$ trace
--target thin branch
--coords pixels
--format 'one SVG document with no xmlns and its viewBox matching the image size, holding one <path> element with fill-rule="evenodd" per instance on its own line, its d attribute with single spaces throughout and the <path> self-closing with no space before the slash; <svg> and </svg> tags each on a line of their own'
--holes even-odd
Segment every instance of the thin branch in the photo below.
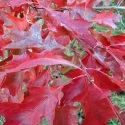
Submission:
<svg viewBox="0 0 125 125">
<path fill-rule="evenodd" d="M 125 10 L 125 6 L 118 6 L 122 3 L 119 3 L 119 5 L 113 6 L 106 6 L 108 7 L 104 6 L 96 7 L 97 6 L 93 7 L 93 8 L 97 10 L 101 10 L 104 9 L 108 10 L 112 8 L 119 10 Z M 68 10 L 68 8 L 63 8 L 59 9 L 55 9 L 55 11 L 59 11 Z M 42 7 L 38 7 L 30 5 L 31 7 L 37 9 L 37 10 L 40 9 L 45 9 Z"/>
<path fill-rule="evenodd" d="M 125 10 L 125 6 L 106 6 L 108 7 L 104 6 L 98 7 L 94 6 L 96 7 L 92 7 L 97 10 L 107 9 L 108 10 L 112 8 L 119 10 Z"/>
<path fill-rule="evenodd" d="M 38 7 L 30 5 L 32 8 L 39 9 L 43 9 L 45 8 L 39 7 Z M 38 11 L 38 10 L 37 9 L 37 11 Z"/>
</svg>

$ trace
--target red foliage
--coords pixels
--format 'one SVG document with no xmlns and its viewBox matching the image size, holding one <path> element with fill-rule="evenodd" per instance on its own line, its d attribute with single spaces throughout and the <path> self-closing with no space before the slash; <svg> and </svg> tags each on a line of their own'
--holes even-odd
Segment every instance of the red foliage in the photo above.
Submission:
<svg viewBox="0 0 125 125">
<path fill-rule="evenodd" d="M 45 116 L 50 125 L 77 125 L 77 118 L 75 113 L 80 107 L 74 106 L 74 102 L 80 102 L 85 119 L 80 123 L 83 125 L 106 125 L 109 119 L 114 118 L 118 118 L 121 124 L 121 125 L 125 125 L 125 112 L 122 111 L 111 102 L 109 97 L 110 95 L 110 91 L 116 91 L 118 92 L 125 91 L 125 52 L 125 35 L 121 34 L 116 36 L 112 36 L 111 32 L 104 33 L 95 31 L 92 25 L 93 22 L 104 26 L 108 26 L 110 30 L 116 27 L 115 22 L 119 22 L 122 17 L 118 14 L 114 14 L 112 8 L 106 13 L 104 8 L 100 13 L 92 8 L 95 5 L 99 6 L 101 1 L 91 0 L 33 0 L 15 0 L 17 1 L 9 0 L 2 0 L 0 3 L 0 54 L 3 58 L 0 63 L 0 115 L 4 116 L 6 120 L 4 124 L 7 125 L 35 125 L 40 122 L 41 118 Z M 84 54 L 80 56 L 80 52 L 73 47 L 76 39 L 84 52 Z M 74 54 L 70 56 L 63 51 L 70 50 Z M 9 51 L 8 57 L 4 58 L 5 49 Z M 110 0 L 105 0 L 104 3 L 109 6 Z"/>
</svg>

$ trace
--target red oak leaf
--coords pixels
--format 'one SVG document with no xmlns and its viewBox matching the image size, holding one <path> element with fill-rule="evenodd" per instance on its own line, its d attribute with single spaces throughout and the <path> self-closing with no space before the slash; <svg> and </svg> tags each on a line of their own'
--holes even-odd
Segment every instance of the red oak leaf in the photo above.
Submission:
<svg viewBox="0 0 125 125">
<path fill-rule="evenodd" d="M 125 64 L 124 56 L 125 58 L 125 53 L 124 52 L 125 48 L 124 43 L 123 44 L 119 44 L 110 46 L 108 50 L 106 51 L 108 52 L 113 56 L 116 61 L 120 66 L 121 71 L 122 69 L 123 77 L 125 73 L 125 66 L 124 62 Z M 121 80 L 123 79 L 122 77 Z"/>
<path fill-rule="evenodd" d="M 71 18 L 76 19 L 77 18 L 77 14 L 78 14 L 84 19 L 85 19 L 84 15 L 85 17 L 84 13 L 85 9 L 85 3 L 80 4 L 76 4 L 76 3 L 75 1 L 72 5 L 68 6 L 70 10 L 70 14 Z"/>
<path fill-rule="evenodd" d="M 65 6 L 66 2 L 66 0 L 48 0 L 56 4 L 58 8 L 59 7 Z"/>
<path fill-rule="evenodd" d="M 37 86 L 38 87 L 39 86 L 48 85 L 49 80 L 51 80 L 51 78 L 50 69 L 48 68 L 47 70 L 43 70 L 41 74 L 38 75 L 34 81 L 32 86 Z"/>
<path fill-rule="evenodd" d="M 74 101 L 79 101 L 83 102 L 82 105 L 83 110 L 85 115 L 85 119 L 83 121 L 82 125 L 93 125 L 93 123 L 97 125 L 103 124 L 107 124 L 108 120 L 111 118 L 116 118 L 116 117 L 120 118 L 122 124 L 122 118 L 121 118 L 113 104 L 111 103 L 107 96 L 109 96 L 109 92 L 105 90 L 103 90 L 99 88 L 93 83 L 89 83 L 89 84 L 86 91 L 84 90 L 77 96 L 74 98 Z M 84 78 L 84 83 L 89 82 L 88 79 L 89 78 Z"/>
<path fill-rule="evenodd" d="M 4 88 L 8 88 L 10 92 L 11 95 L 14 96 L 18 93 L 16 92 L 20 92 L 22 89 L 22 85 L 23 79 L 22 78 L 23 72 L 19 72 L 15 73 L 7 74 L 5 79 L 2 83 L 2 87 Z"/>
<path fill-rule="evenodd" d="M 114 14 L 113 11 L 114 9 L 113 8 L 111 9 L 106 13 L 105 10 L 106 9 L 104 9 L 92 19 L 92 21 L 102 25 L 106 25 L 113 28 L 117 28 L 117 26 L 113 23 L 118 22 L 120 22 L 121 17 L 122 16 L 118 14 Z"/>
<path fill-rule="evenodd" d="M 74 33 L 79 37 L 85 41 L 89 46 L 93 47 L 95 46 L 97 41 L 92 37 L 88 30 L 91 26 L 91 24 L 87 21 L 82 19 L 74 20 L 70 18 L 68 13 L 65 13 L 53 12 L 52 16 L 64 25 L 64 27 L 65 27 L 69 30 Z"/>
<path fill-rule="evenodd" d="M 29 95 L 26 96 L 24 100 L 21 104 L 11 103 L 0 103 L 0 114 L 4 116 L 6 119 L 5 125 L 14 125 L 19 124 L 32 125 L 30 124 L 34 125 L 40 122 L 40 118 L 41 116 L 45 116 L 48 121 L 49 121 L 50 125 L 52 125 L 54 117 L 56 105 L 58 101 L 58 94 L 60 91 L 61 87 L 57 88 L 41 87 L 42 88 L 37 87 L 35 88 L 30 88 L 29 91 Z M 11 114 L 11 118 L 10 116 Z"/>
<path fill-rule="evenodd" d="M 55 113 L 55 117 L 53 125 L 76 125 L 77 123 L 77 117 L 75 116 L 75 112 L 76 112 L 78 108 L 69 106 L 65 106 L 63 107 L 57 107 Z"/>
<path fill-rule="evenodd" d="M 13 59 L 10 61 L 5 65 L 3 67 L 4 70 L 0 72 L 0 75 L 1 83 L 2 81 L 7 73 L 18 72 L 18 71 L 30 68 L 35 67 L 39 65 L 53 65 L 60 64 L 72 66 L 79 69 L 80 70 L 84 72 L 82 69 L 70 62 L 66 60 L 61 58 L 61 57 L 55 55 L 54 57 L 52 54 L 52 52 L 48 51 L 46 51 L 42 53 L 37 54 L 39 53 L 34 54 L 36 53 L 32 54 L 32 53 L 28 55 L 28 54 L 17 55 L 13 55 Z"/>
<path fill-rule="evenodd" d="M 115 23 L 121 20 L 121 15 L 113 13 L 113 8 L 108 11 L 104 9 L 100 12 L 95 10 L 94 7 L 98 7 L 104 4 L 108 6 L 111 0 L 106 0 L 102 2 L 102 0 L 31 0 L 0 0 L 0 56 L 2 56 L 0 59 L 0 115 L 6 118 L 4 125 L 35 125 L 40 123 L 42 117 L 46 117 L 46 118 L 50 125 L 78 125 L 75 113 L 78 108 L 74 107 L 74 102 L 80 102 L 82 110 L 85 117 L 81 124 L 84 125 L 106 125 L 109 119 L 114 118 L 118 118 L 121 124 L 124 125 L 125 113 L 114 105 L 110 100 L 110 91 L 120 92 L 125 90 L 125 79 L 124 81 L 125 73 L 125 38 L 124 34 L 113 36 L 112 31 L 113 28 L 117 28 Z M 93 23 L 109 27 L 109 32 L 104 32 L 96 31 Z M 65 49 L 73 53 L 73 56 L 68 56 L 68 51 L 64 52 Z M 81 57 L 81 51 L 83 54 Z"/>
<path fill-rule="evenodd" d="M 83 79 L 84 81 L 83 76 L 79 77 L 77 77 L 73 80 L 69 83 L 71 84 L 66 85 L 62 90 L 62 91 L 64 94 L 63 99 L 62 97 L 62 102 L 64 105 L 70 103 L 68 102 L 72 102 L 70 101 L 79 94 L 81 93 L 84 88 L 85 85 L 84 84 Z"/>
<path fill-rule="evenodd" d="M 14 24 L 16 24 L 20 31 L 21 30 L 22 31 L 26 29 L 29 24 L 26 19 L 26 17 L 20 18 L 15 17 L 8 13 L 5 13 L 5 14 L 9 20 L 10 19 Z"/>
<path fill-rule="evenodd" d="M 93 48 L 95 46 L 96 46 L 97 41 L 96 40 L 95 38 L 94 40 L 94 36 L 93 38 L 88 30 L 91 26 L 91 25 L 92 24 L 87 21 L 83 19 L 74 20 L 70 18 L 69 13 L 70 12 L 65 12 L 65 13 L 53 11 L 48 5 L 43 2 L 39 2 L 40 5 L 44 8 L 45 8 L 48 13 L 51 18 L 52 16 L 52 20 L 54 17 L 62 27 L 62 24 L 65 28 L 71 32 L 72 32 L 72 35 L 81 39 L 83 39 L 84 42 Z M 82 42 L 81 40 L 80 42 Z"/>
<path fill-rule="evenodd" d="M 112 36 L 110 37 L 113 43 L 116 44 L 124 43 L 125 41 L 125 35 L 124 34 L 120 34 L 116 36 Z"/>
<path fill-rule="evenodd" d="M 80 18 L 81 17 L 86 20 L 89 20 L 95 16 L 98 12 L 91 7 L 94 5 L 90 5 L 95 3 L 92 3 L 96 1 L 94 1 L 91 3 L 92 0 L 91 1 L 90 0 L 88 4 L 86 0 L 86 2 L 82 2 L 78 4 L 78 2 L 77 1 L 72 4 L 69 6 L 68 7 L 70 11 L 71 18 L 76 19 Z"/>
<path fill-rule="evenodd" d="M 26 48 L 30 47 L 28 48 L 35 47 L 42 47 L 42 43 L 41 32 L 41 26 L 39 21 L 38 21 L 32 25 L 29 30 L 30 31 L 25 32 L 27 31 L 20 31 L 15 27 L 11 28 L 13 29 L 8 29 L 6 30 L 11 30 L 7 33 L 5 30 L 5 35 L 4 33 L 3 37 L 5 40 L 7 36 L 8 38 L 8 34 L 11 34 L 10 39 L 12 42 L 3 48 L 10 49 L 21 49 Z"/>
<path fill-rule="evenodd" d="M 0 8 L 4 8 L 8 6 L 14 7 L 18 7 L 24 4 L 28 3 L 28 2 L 27 0 L 17 0 L 15 1 L 11 0 L 8 0 L 4 1 L 0 1 Z M 31 3 L 33 2 L 29 2 L 30 3 Z"/>
<path fill-rule="evenodd" d="M 112 83 L 112 81 L 108 75 L 100 71 L 93 69 L 89 68 L 91 69 L 87 69 L 87 71 L 93 79 L 94 82 L 99 88 L 104 89 L 115 91 L 120 91 L 120 89 L 116 83 L 115 85 L 113 81 Z"/>
<path fill-rule="evenodd" d="M 7 88 L 1 88 L 0 91 L 1 92 L 0 95 L 0 102 L 2 103 L 3 102 L 7 102 L 20 103 L 24 100 L 24 92 L 22 91 L 18 91 L 15 96 L 12 96 Z"/>
<path fill-rule="evenodd" d="M 108 68 L 112 71 L 112 75 L 117 78 L 120 79 L 124 78 L 123 77 L 123 75 L 122 70 L 121 70 L 119 65 L 118 62 L 116 62 L 115 58 L 108 52 L 108 48 L 107 51 L 105 48 L 101 47 L 97 46 L 99 47 L 95 47 L 94 53 L 94 57 L 99 61 L 100 61 L 100 62 L 104 67 Z"/>
<path fill-rule="evenodd" d="M 20 70 L 29 68 L 34 67 L 38 65 L 53 65 L 60 64 L 72 66 L 81 70 L 83 70 L 79 68 L 79 67 L 70 62 L 66 60 L 61 58 L 61 57 L 55 55 L 54 57 L 50 51 L 46 51 L 42 53 L 37 54 L 39 53 L 36 53 L 32 54 L 32 53 L 28 55 L 28 54 L 17 55 L 13 55 L 13 59 L 10 61 L 5 65 L 3 67 L 6 71 L 6 73 L 8 73 L 20 71 Z"/>
</svg>

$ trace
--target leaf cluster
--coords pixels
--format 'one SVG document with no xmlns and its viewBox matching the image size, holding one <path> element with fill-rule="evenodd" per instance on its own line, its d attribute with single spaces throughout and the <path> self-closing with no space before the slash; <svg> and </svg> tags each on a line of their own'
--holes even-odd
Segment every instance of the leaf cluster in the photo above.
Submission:
<svg viewBox="0 0 125 125">
<path fill-rule="evenodd" d="M 0 111 L 1 119 L 0 124 L 9 125 L 38 125 L 42 120 L 41 124 L 52 125 L 75 125 L 79 124 L 84 125 L 104 125 L 108 124 L 109 119 L 115 118 L 118 119 L 121 125 L 125 125 L 125 114 L 124 109 L 121 109 L 111 102 L 110 96 L 112 91 L 119 93 L 125 91 L 125 36 L 124 32 L 113 35 L 113 31 L 118 29 L 119 25 L 117 23 L 121 21 L 122 17 L 120 13 L 114 13 L 114 9 L 97 11 L 93 7 L 105 5 L 106 6 L 110 5 L 111 0 L 97 0 L 38 0 L 5 0 L 7 1 L 2 0 L 0 3 L 0 54 L 1 58 L 0 65 Z M 77 119 L 79 115 L 82 119 Z M 49 123 L 44 122 L 45 120 Z"/>
</svg>

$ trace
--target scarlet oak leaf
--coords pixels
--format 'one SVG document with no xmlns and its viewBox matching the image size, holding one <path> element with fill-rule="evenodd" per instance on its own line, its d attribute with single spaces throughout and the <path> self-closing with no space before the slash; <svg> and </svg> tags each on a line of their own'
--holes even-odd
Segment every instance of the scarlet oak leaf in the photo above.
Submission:
<svg viewBox="0 0 125 125">
<path fill-rule="evenodd" d="M 66 29 L 71 31 L 77 35 L 79 37 L 85 41 L 89 46 L 93 47 L 95 46 L 97 41 L 92 37 L 88 30 L 91 26 L 91 24 L 87 21 L 83 19 L 74 20 L 69 17 L 69 13 L 65 13 L 55 12 L 52 13 L 51 11 L 53 18 L 54 16 L 56 20 L 57 20 L 63 24 Z"/>
<path fill-rule="evenodd" d="M 120 22 L 121 17 L 122 16 L 118 14 L 114 14 L 113 11 L 114 9 L 113 8 L 111 9 L 106 13 L 105 10 L 106 9 L 104 9 L 92 19 L 92 21 L 102 25 L 107 25 L 108 27 L 117 28 L 117 26 L 113 23 L 116 22 Z"/>
<path fill-rule="evenodd" d="M 85 14 L 84 16 L 85 7 L 85 3 L 80 4 L 76 4 L 76 2 L 74 2 L 74 3 L 69 6 L 68 6 L 70 10 L 70 12 L 71 16 L 70 14 L 71 18 L 76 19 L 74 18 L 78 18 L 76 17 L 78 13 L 84 20 L 84 18 Z"/>
<path fill-rule="evenodd" d="M 125 66 L 124 62 L 125 64 L 124 58 L 125 54 L 124 53 L 124 46 L 123 45 L 115 45 L 117 46 L 112 46 L 108 48 L 110 49 L 106 50 L 113 56 L 116 61 L 120 66 L 120 69 L 122 70 L 123 76 L 125 73 Z M 123 47 L 123 51 L 121 47 L 121 49 L 118 49 L 122 46 Z M 123 78 L 122 76 L 121 81 Z"/>
<path fill-rule="evenodd" d="M 65 77 L 66 76 L 70 78 L 75 78 L 81 75 L 83 75 L 83 72 L 78 69 L 74 69 L 70 70 L 70 71 L 65 73 Z"/>
<path fill-rule="evenodd" d="M 95 30 L 91 30 L 92 33 L 95 38 L 100 42 L 101 42 L 102 45 L 107 46 L 111 44 L 111 39 L 109 38 L 113 35 L 112 34 L 110 30 L 106 32 L 100 32 Z"/>
<path fill-rule="evenodd" d="M 45 39 L 43 43 L 43 47 L 47 49 L 45 50 L 52 50 L 57 48 L 64 49 L 65 47 L 56 42 L 56 41 L 53 34 L 51 33 L 49 33 L 47 37 Z"/>
<path fill-rule="evenodd" d="M 113 80 L 112 81 L 116 83 L 121 89 L 121 90 L 125 91 L 125 81 L 123 80 L 118 80 L 117 78 L 111 77 L 109 78 Z"/>
<path fill-rule="evenodd" d="M 85 57 L 82 61 L 85 66 L 85 67 L 90 68 L 98 68 L 98 64 L 95 59 L 95 57 L 94 59 L 92 55 L 89 55 Z"/>
<path fill-rule="evenodd" d="M 43 86 L 48 85 L 49 80 L 51 80 L 51 78 L 50 69 L 48 68 L 47 70 L 43 70 L 41 74 L 39 74 L 35 80 L 34 79 L 33 86 L 38 86 L 36 87 L 40 86 Z"/>
<path fill-rule="evenodd" d="M 1 92 L 0 95 L 0 103 L 4 102 L 13 103 L 21 103 L 24 99 L 24 92 L 22 91 L 18 91 L 15 96 L 12 96 L 12 93 L 11 95 L 8 88 L 1 88 L 0 91 Z"/>
<path fill-rule="evenodd" d="M 5 14 L 9 20 L 10 19 L 13 23 L 15 23 L 19 29 L 20 30 L 22 31 L 26 29 L 29 24 L 26 19 L 26 17 L 20 18 L 15 17 L 8 13 L 5 13 Z"/>
<path fill-rule="evenodd" d="M 95 16 L 96 13 L 97 15 L 97 11 L 92 8 L 92 4 L 91 6 L 89 2 L 88 5 L 90 6 L 86 6 L 86 3 L 88 2 L 83 2 L 82 4 L 82 2 L 78 4 L 78 2 L 74 2 L 74 3 L 68 6 L 69 10 L 70 10 L 70 14 L 71 18 L 75 19 L 79 19 L 80 17 L 86 20 L 90 20 L 91 18 Z"/>
<path fill-rule="evenodd" d="M 28 55 L 28 54 L 17 55 L 13 55 L 13 59 L 10 61 L 5 65 L 2 67 L 5 69 L 5 73 L 10 73 L 19 71 L 25 69 L 37 66 L 38 65 L 53 65 L 60 64 L 72 66 L 79 69 L 84 72 L 84 71 L 77 66 L 70 62 L 66 60 L 61 58 L 61 57 L 55 55 L 54 57 L 52 54 L 52 52 L 48 51 L 46 51 L 42 53 L 37 54 L 39 53 L 34 53 L 34 54 L 32 53 Z M 2 73 L 1 76 L 3 76 Z"/>
<path fill-rule="evenodd" d="M 26 32 L 22 31 L 23 32 L 19 31 L 19 33 L 17 28 L 17 31 L 12 35 L 15 35 L 15 37 L 12 38 L 14 39 L 10 39 L 13 41 L 12 42 L 3 48 L 8 49 L 21 49 L 26 48 L 39 47 L 37 48 L 42 47 L 42 43 L 41 32 L 41 25 L 39 21 L 38 21 L 32 25 L 29 30 L 29 31 Z M 16 36 L 18 36 L 20 37 L 20 40 L 18 41 L 16 41 Z M 19 35 L 17 33 L 18 31 Z"/>
<path fill-rule="evenodd" d="M 8 6 L 14 7 L 18 7 L 24 4 L 28 3 L 28 1 L 26 0 L 17 0 L 15 1 L 11 0 L 7 0 L 3 2 L 2 0 L 0 3 L 0 8 L 4 8 Z M 30 1 L 29 3 L 31 3 Z"/>
<path fill-rule="evenodd" d="M 9 27 L 3 26 L 4 34 L 0 37 L 5 41 L 9 41 L 9 43 L 12 42 L 12 41 L 16 43 L 17 42 L 21 41 L 22 40 L 26 38 L 24 38 L 27 34 L 27 33 L 23 31 L 20 31 L 16 25 L 12 26 L 14 27 Z M 7 43 L 8 45 L 8 42 L 4 45 L 4 47 Z"/>
<path fill-rule="evenodd" d="M 82 121 L 82 125 L 106 125 L 109 119 L 114 118 L 119 118 L 121 125 L 124 125 L 125 120 L 124 119 L 125 113 L 118 110 L 110 100 L 109 96 L 111 91 L 121 92 L 120 91 L 125 89 L 125 82 L 124 78 L 125 74 L 125 46 L 124 33 L 117 36 L 112 36 L 111 30 L 116 27 L 115 23 L 121 20 L 121 15 L 113 13 L 113 8 L 107 12 L 104 8 L 101 12 L 94 10 L 93 6 L 101 6 L 103 3 L 108 5 L 111 0 L 106 0 L 102 2 L 102 0 L 31 0 L 1 0 L 0 5 L 0 55 L 3 56 L 0 62 L 0 115 L 6 118 L 4 125 L 36 125 L 40 123 L 42 117 L 46 117 L 46 118 L 50 125 L 78 125 L 75 113 L 77 108 L 73 106 L 75 102 L 80 102 L 84 116 L 84 120 Z M 110 30 L 107 32 L 97 32 L 92 25 L 93 22 L 102 25 L 107 26 Z M 66 51 L 64 52 L 65 47 L 70 49 L 74 53 L 71 57 Z M 4 58 L 4 50 L 8 50 L 8 55 Z M 43 68 L 47 65 L 46 69 Z M 82 51 L 83 55 L 80 55 Z"/>
<path fill-rule="evenodd" d="M 70 41 L 70 37 L 67 35 L 68 36 L 58 37 L 56 39 L 59 44 L 60 44 L 64 46 L 67 46 L 68 45 Z"/>
<path fill-rule="evenodd" d="M 94 52 L 94 56 L 99 62 L 100 60 L 100 62 L 103 66 L 107 67 L 112 71 L 112 75 L 117 78 L 120 79 L 124 78 L 123 77 L 123 74 L 121 69 L 120 68 L 119 64 L 116 62 L 115 58 L 113 58 L 113 56 L 108 52 L 108 48 L 107 50 L 104 48 L 98 46 L 96 47 L 95 48 Z"/>
<path fill-rule="evenodd" d="M 91 18 L 95 16 L 98 12 L 97 11 L 93 9 L 93 5 L 94 6 L 99 4 L 101 0 L 86 0 L 85 3 L 85 9 L 84 16 L 85 14 L 85 19 L 90 20 L 91 20 Z"/>
<path fill-rule="evenodd" d="M 68 102 L 72 102 L 70 101 L 79 94 L 81 93 L 84 88 L 84 85 L 85 87 L 83 80 L 84 82 L 83 75 L 82 77 L 78 77 L 77 79 L 77 77 L 73 80 L 69 83 L 71 84 L 66 85 L 62 90 L 62 91 L 64 94 L 63 99 L 62 97 L 62 102 L 64 105 L 70 103 Z"/>
<path fill-rule="evenodd" d="M 23 72 L 19 72 L 15 73 L 7 74 L 5 79 L 2 84 L 3 89 L 4 88 L 8 88 L 10 92 L 11 95 L 14 96 L 19 92 L 22 90 L 22 85 L 23 79 L 22 78 Z"/>
<path fill-rule="evenodd" d="M 90 23 L 87 21 L 83 19 L 79 19 L 75 20 L 71 19 L 69 15 L 69 12 L 63 12 L 65 13 L 53 11 L 50 7 L 43 2 L 40 2 L 40 5 L 47 11 L 49 16 L 53 18 L 51 19 L 55 18 L 61 26 L 63 25 L 66 29 L 70 31 L 70 32 L 74 37 L 78 37 L 80 39 L 84 39 L 82 40 L 86 42 L 85 43 L 92 47 L 93 49 L 94 45 L 95 47 L 97 42 L 96 39 L 93 38 L 95 37 L 92 37 L 90 32 L 87 30 L 91 27 L 91 23 Z M 85 44 L 83 42 L 81 43 Z"/>
<path fill-rule="evenodd" d="M 118 85 L 113 82 L 112 81 L 110 77 L 111 76 L 109 76 L 106 74 L 100 71 L 90 68 L 90 70 L 88 67 L 87 71 L 92 78 L 93 78 L 94 82 L 99 88 L 104 89 L 115 91 L 120 91 L 120 87 L 119 89 Z"/>
<path fill-rule="evenodd" d="M 66 0 L 48 0 L 56 4 L 58 8 L 59 7 L 65 6 L 66 2 Z"/>
<path fill-rule="evenodd" d="M 55 117 L 53 125 L 76 125 L 77 123 L 77 118 L 75 114 L 75 112 L 78 110 L 76 109 L 78 108 L 69 106 L 66 106 L 62 107 L 57 107 L 55 113 Z"/>
<path fill-rule="evenodd" d="M 88 87 L 86 87 L 86 91 L 84 90 L 77 96 L 74 98 L 74 101 L 78 101 L 82 102 L 82 108 L 84 112 L 85 116 L 85 120 L 84 118 L 82 125 L 93 125 L 93 122 L 96 125 L 102 125 L 100 124 L 106 125 L 109 119 L 111 118 L 115 118 L 117 117 L 113 109 L 114 107 L 109 100 L 107 96 L 109 96 L 109 91 L 107 91 L 103 89 L 103 90 L 99 88 L 93 83 L 92 84 L 88 84 Z M 87 84 L 88 83 L 88 79 L 86 78 L 84 78 L 84 84 Z"/>
<path fill-rule="evenodd" d="M 125 43 L 125 35 L 123 34 L 118 34 L 120 35 L 110 37 L 112 41 L 114 44 L 118 44 Z"/>
<path fill-rule="evenodd" d="M 4 116 L 6 119 L 5 125 L 17 125 L 21 124 L 30 125 L 35 125 L 40 122 L 40 118 L 41 116 L 45 116 L 47 120 L 48 122 L 49 120 L 50 125 L 52 125 L 55 113 L 55 109 L 58 101 L 58 96 L 57 96 L 61 89 L 60 87 L 58 88 L 40 87 L 42 88 L 36 87 L 34 88 L 30 88 L 29 91 L 29 95 L 26 96 L 24 100 L 21 104 L 9 103 L 0 103 L 0 114 Z M 11 114 L 11 118 L 10 116 Z"/>
<path fill-rule="evenodd" d="M 2 35 L 3 40 L 4 38 L 5 40 L 11 38 L 9 39 L 13 41 L 12 42 L 4 47 L 6 49 L 15 49 L 32 48 L 39 48 L 43 49 L 50 50 L 57 48 L 59 48 L 64 49 L 65 47 L 56 42 L 55 38 L 54 37 L 53 33 L 49 33 L 45 39 L 46 40 L 43 40 L 41 35 L 42 33 L 42 27 L 40 23 L 40 21 L 35 22 L 33 25 L 32 25 L 28 31 L 20 31 L 16 28 L 18 27 L 13 27 L 12 29 L 8 28 L 5 28 L 4 32 L 5 32 L 3 36 Z M 10 34 L 12 35 L 8 37 L 8 34 Z M 19 34 L 16 33 L 19 32 Z"/>
</svg>

